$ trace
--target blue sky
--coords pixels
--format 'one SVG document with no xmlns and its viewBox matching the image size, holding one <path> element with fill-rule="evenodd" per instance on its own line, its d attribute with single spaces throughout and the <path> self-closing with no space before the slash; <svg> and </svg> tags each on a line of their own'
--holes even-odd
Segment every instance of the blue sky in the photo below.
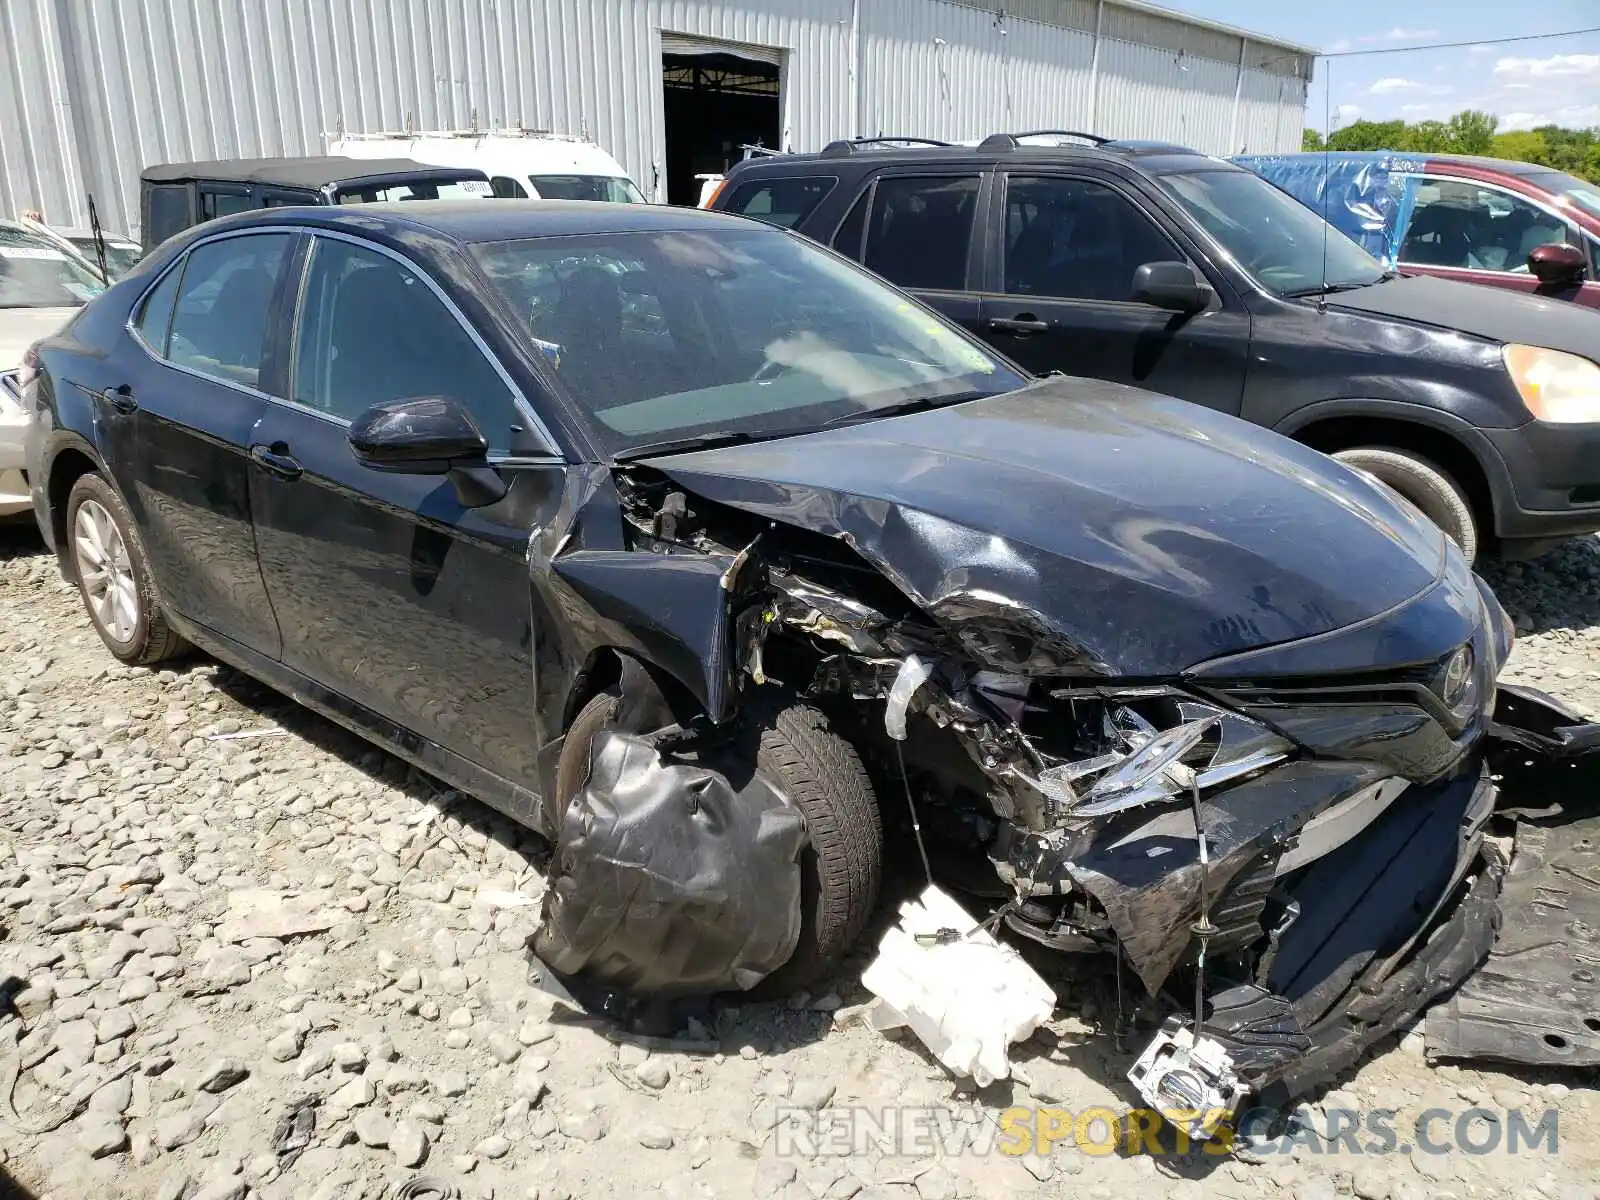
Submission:
<svg viewBox="0 0 1600 1200">
<path fill-rule="evenodd" d="M 1323 127 L 1325 103 L 1330 100 L 1335 128 L 1356 119 L 1438 119 L 1467 107 L 1498 115 L 1502 129 L 1528 128 L 1549 122 L 1572 126 L 1600 126 L 1600 34 L 1450 50 L 1404 50 L 1413 45 L 1533 34 L 1600 26 L 1600 0 L 1341 0 L 1336 4 L 1258 0 L 1157 0 L 1164 6 L 1326 51 L 1396 49 L 1399 53 L 1318 60 L 1307 115 L 1308 126 Z"/>
</svg>

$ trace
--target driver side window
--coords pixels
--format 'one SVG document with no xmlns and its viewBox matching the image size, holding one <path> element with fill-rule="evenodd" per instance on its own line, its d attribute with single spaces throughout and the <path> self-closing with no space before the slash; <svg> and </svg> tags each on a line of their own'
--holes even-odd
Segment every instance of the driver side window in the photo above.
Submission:
<svg viewBox="0 0 1600 1200">
<path fill-rule="evenodd" d="M 1539 246 L 1554 242 L 1577 243 L 1565 223 L 1529 202 L 1491 187 L 1460 179 L 1424 178 L 1418 184 L 1413 211 L 1399 254 L 1400 263 L 1498 272 L 1527 273 L 1527 256 Z"/>
<path fill-rule="evenodd" d="M 1142 264 L 1159 261 L 1187 261 L 1187 256 L 1132 203 L 1110 187 L 1089 180 L 1062 178 L 1011 178 L 1007 182 L 1004 271 L 1005 289 L 1008 294 L 1106 301 L 1133 301 L 1133 275 Z"/>
<path fill-rule="evenodd" d="M 512 430 L 525 422 L 507 385 L 460 323 L 414 269 L 376 251 L 339 240 L 318 237 L 315 242 L 296 339 L 292 396 L 297 404 L 348 422 L 375 404 L 428 397 L 449 397 L 464 406 L 486 439 L 491 453 L 510 449 Z"/>
</svg>

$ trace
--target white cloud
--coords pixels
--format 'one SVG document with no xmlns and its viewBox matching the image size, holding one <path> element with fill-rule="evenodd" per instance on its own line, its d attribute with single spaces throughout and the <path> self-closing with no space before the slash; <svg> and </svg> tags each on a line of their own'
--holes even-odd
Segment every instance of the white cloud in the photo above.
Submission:
<svg viewBox="0 0 1600 1200">
<path fill-rule="evenodd" d="M 1400 95 L 1400 94 L 1441 96 L 1451 94 L 1453 89 L 1447 86 L 1426 84 L 1420 81 L 1396 77 L 1388 77 L 1377 80 L 1369 89 L 1371 95 Z"/>
<path fill-rule="evenodd" d="M 1439 32 L 1437 29 L 1409 29 L 1401 27 L 1391 28 L 1384 36 L 1387 41 L 1401 41 L 1418 40 L 1438 36 Z"/>
<path fill-rule="evenodd" d="M 1352 46 L 1352 41 L 1348 38 L 1340 38 L 1327 47 L 1327 52 L 1332 53 L 1337 53 L 1348 51 Z"/>
<path fill-rule="evenodd" d="M 1519 111 L 1502 114 L 1499 124 L 1498 129 L 1503 132 L 1526 130 L 1542 125 L 1550 123 L 1549 115 L 1545 114 Z"/>
<path fill-rule="evenodd" d="M 1335 125 L 1342 125 L 1351 123 L 1360 117 L 1362 110 L 1360 106 L 1355 104 L 1340 104 L 1334 110 L 1333 117 Z"/>
<path fill-rule="evenodd" d="M 1600 78 L 1600 54 L 1557 54 L 1545 58 L 1509 57 L 1498 59 L 1494 69 L 1494 75 L 1514 80 L 1565 78 L 1575 77 L 1592 79 Z"/>
</svg>

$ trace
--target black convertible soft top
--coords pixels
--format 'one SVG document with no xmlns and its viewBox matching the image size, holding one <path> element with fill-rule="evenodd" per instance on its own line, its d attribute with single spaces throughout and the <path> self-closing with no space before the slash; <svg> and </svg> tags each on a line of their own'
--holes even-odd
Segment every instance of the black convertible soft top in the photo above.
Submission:
<svg viewBox="0 0 1600 1200">
<path fill-rule="evenodd" d="M 314 189 L 399 175 L 421 180 L 444 181 L 486 178 L 480 170 L 431 166 L 403 158 L 366 160 L 342 156 L 313 157 L 240 159 L 152 165 L 144 169 L 140 176 L 146 183 L 173 183 L 200 180 L 261 184 L 285 187 Z"/>
</svg>

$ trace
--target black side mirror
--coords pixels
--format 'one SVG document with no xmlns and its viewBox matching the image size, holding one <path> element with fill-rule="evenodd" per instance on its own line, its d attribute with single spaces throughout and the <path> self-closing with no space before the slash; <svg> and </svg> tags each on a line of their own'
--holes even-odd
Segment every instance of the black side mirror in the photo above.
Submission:
<svg viewBox="0 0 1600 1200">
<path fill-rule="evenodd" d="M 1587 264 L 1584 253 L 1580 248 L 1564 243 L 1549 243 L 1536 248 L 1529 254 L 1527 262 L 1529 270 L 1541 283 L 1551 285 L 1582 284 L 1587 272 Z"/>
<path fill-rule="evenodd" d="M 1137 268 L 1133 282 L 1133 296 L 1135 300 L 1156 306 L 1181 312 L 1197 312 L 1209 306 L 1216 293 L 1189 263 L 1178 261 L 1158 261 L 1144 264 Z"/>
<path fill-rule="evenodd" d="M 480 507 L 501 499 L 508 488 L 487 461 L 487 442 L 466 411 L 456 401 L 443 397 L 426 397 L 382 403 L 365 410 L 351 425 L 347 437 L 357 461 L 374 470 L 402 474 L 451 476 L 463 506 Z"/>
</svg>

